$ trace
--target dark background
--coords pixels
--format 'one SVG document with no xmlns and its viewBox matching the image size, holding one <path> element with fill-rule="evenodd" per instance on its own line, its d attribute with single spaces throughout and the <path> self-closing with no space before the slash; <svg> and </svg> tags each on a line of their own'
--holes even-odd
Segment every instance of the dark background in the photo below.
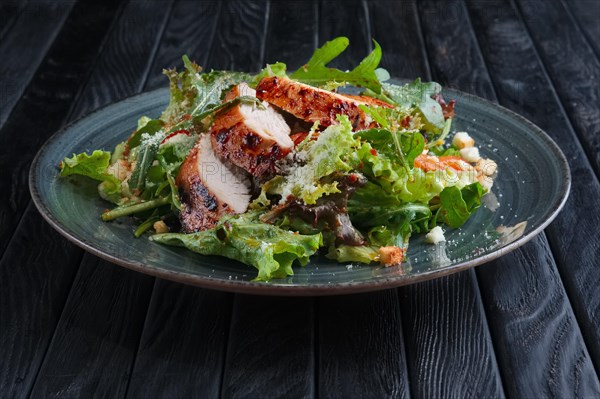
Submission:
<svg viewBox="0 0 600 399">
<path fill-rule="evenodd" d="M 600 1 L 592 0 L 314 1 L 223 1 L 150 0 L 110 1 L 2 0 L 0 10 L 0 397 L 218 397 L 600 397 L 600 241 L 599 237 L 600 105 Z M 31 203 L 27 183 L 28 166 L 42 143 L 63 125 L 99 107 L 139 92 L 167 85 L 161 67 L 178 66 L 183 52 L 209 68 L 256 71 L 267 62 L 284 61 L 292 70 L 303 63 L 319 43 L 339 35 L 348 35 L 352 44 L 337 66 L 350 68 L 368 53 L 374 36 L 385 50 L 382 65 L 395 77 L 430 79 L 498 102 L 535 122 L 559 143 L 569 161 L 574 182 L 564 211 L 544 232 L 522 248 L 484 266 L 433 281 L 369 294 L 321 298 L 258 297 L 199 289 L 138 274 L 102 261 L 67 242 L 46 224 Z"/>
</svg>

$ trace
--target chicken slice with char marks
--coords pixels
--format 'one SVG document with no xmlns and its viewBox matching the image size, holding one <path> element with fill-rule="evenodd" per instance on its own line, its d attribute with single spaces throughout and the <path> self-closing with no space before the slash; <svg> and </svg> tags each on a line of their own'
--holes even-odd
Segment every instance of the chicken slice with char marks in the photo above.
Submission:
<svg viewBox="0 0 600 399">
<path fill-rule="evenodd" d="M 208 229 L 214 226 L 221 217 L 227 214 L 234 214 L 246 212 L 250 199 L 250 184 L 247 178 L 236 172 L 236 167 L 225 163 L 216 155 L 212 147 L 210 135 L 204 133 L 199 141 L 188 155 L 181 167 L 176 179 L 176 183 L 179 189 L 182 206 L 180 213 L 180 219 L 183 232 L 189 233 Z"/>
<path fill-rule="evenodd" d="M 214 149 L 217 154 L 258 177 L 272 174 L 275 170 L 275 162 L 284 157 L 290 152 L 294 144 L 290 137 L 290 129 L 283 117 L 275 109 L 265 102 L 261 105 L 241 103 L 218 114 L 210 130 Z M 225 100 L 230 100 L 240 96 L 247 96 L 256 97 L 256 91 L 245 83 L 241 83 L 235 87 L 226 95 Z"/>
<path fill-rule="evenodd" d="M 373 120 L 360 109 L 359 105 L 393 107 L 393 106 L 382 101 L 365 97 L 344 95 L 332 92 L 294 81 L 287 77 L 264 77 L 259 83 L 256 90 L 257 97 L 274 105 L 302 120 L 313 123 L 318 122 L 321 127 L 326 127 L 337 123 L 336 116 L 341 114 L 348 117 L 355 130 L 362 130 L 373 126 Z"/>
</svg>

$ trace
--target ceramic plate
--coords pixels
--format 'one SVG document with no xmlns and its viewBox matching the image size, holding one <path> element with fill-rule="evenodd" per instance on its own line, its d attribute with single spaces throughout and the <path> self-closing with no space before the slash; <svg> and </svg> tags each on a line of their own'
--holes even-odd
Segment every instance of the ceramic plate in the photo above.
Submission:
<svg viewBox="0 0 600 399">
<path fill-rule="evenodd" d="M 513 112 L 480 98 L 453 90 L 444 90 L 444 97 L 458 99 L 453 130 L 466 130 L 474 137 L 483 157 L 493 159 L 499 166 L 498 176 L 484 204 L 462 228 L 445 232 L 447 242 L 435 246 L 424 243 L 423 237 L 412 237 L 405 264 L 389 268 L 355 264 L 339 264 L 322 257 L 315 257 L 307 267 L 295 267 L 295 276 L 266 283 L 250 281 L 257 274 L 254 268 L 224 258 L 199 255 L 183 249 L 151 243 L 146 237 L 136 239 L 133 235 L 134 226 L 131 220 L 106 223 L 101 221 L 100 214 L 109 205 L 98 197 L 95 182 L 81 178 L 67 179 L 59 178 L 57 166 L 60 160 L 75 153 L 97 149 L 111 150 L 129 135 L 141 115 L 158 116 L 168 103 L 168 90 L 160 89 L 124 100 L 104 108 L 68 126 L 53 136 L 40 150 L 31 167 L 29 181 L 34 203 L 47 221 L 63 235 L 86 250 L 109 261 L 146 274 L 208 288 L 258 294 L 287 295 L 327 295 L 376 290 L 409 284 L 450 274 L 490 261 L 526 243 L 552 221 L 565 203 L 570 188 L 570 176 L 567 162 L 557 145 L 539 128 Z"/>
</svg>

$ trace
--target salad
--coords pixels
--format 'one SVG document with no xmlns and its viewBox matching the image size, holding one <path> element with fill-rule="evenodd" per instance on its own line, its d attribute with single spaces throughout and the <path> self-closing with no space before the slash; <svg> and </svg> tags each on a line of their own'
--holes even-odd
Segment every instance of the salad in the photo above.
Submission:
<svg viewBox="0 0 600 399">
<path fill-rule="evenodd" d="M 388 84 L 389 74 L 378 66 L 383 53 L 375 40 L 373 51 L 352 70 L 344 71 L 326 66 L 349 46 L 348 38 L 339 37 L 319 47 L 305 65 L 291 73 L 283 63 L 270 64 L 257 74 L 226 71 L 206 71 L 183 55 L 184 70 L 163 70 L 170 83 L 170 102 L 159 118 L 141 116 L 133 133 L 111 151 L 99 149 L 65 158 L 60 164 L 60 176 L 81 175 L 99 181 L 98 194 L 114 206 L 100 215 L 105 222 L 132 216 L 138 223 L 133 236 L 147 235 L 152 242 L 183 247 L 204 255 L 220 255 L 257 268 L 256 280 L 265 281 L 292 275 L 295 262 L 304 266 L 316 252 L 337 261 L 395 265 L 403 263 L 411 234 L 425 233 L 432 244 L 444 240 L 443 228 L 459 228 L 476 210 L 493 183 L 496 163 L 481 158 L 472 138 L 465 132 L 451 133 L 455 101 L 444 101 L 439 84 L 419 80 L 403 85 Z"/>
</svg>

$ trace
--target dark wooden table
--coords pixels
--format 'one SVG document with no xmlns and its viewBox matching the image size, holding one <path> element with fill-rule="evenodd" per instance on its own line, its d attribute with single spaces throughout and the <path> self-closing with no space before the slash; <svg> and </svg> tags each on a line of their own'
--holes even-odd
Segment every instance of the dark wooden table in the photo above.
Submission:
<svg viewBox="0 0 600 399">
<path fill-rule="evenodd" d="M 0 397 L 315 397 L 600 397 L 600 183 L 600 1 L 594 0 L 377 1 L 224 1 L 148 0 L 112 1 L 2 0 L 0 8 Z M 209 68 L 256 71 L 267 62 L 285 61 L 293 70 L 304 62 L 319 43 L 339 35 L 349 36 L 352 45 L 337 66 L 350 67 L 368 53 L 374 36 L 384 49 L 383 65 L 394 77 L 422 77 L 498 102 L 537 123 L 560 144 L 570 163 L 574 185 L 564 210 L 545 232 L 517 251 L 481 267 L 425 283 L 369 294 L 319 298 L 284 298 L 238 295 L 191 287 L 138 274 L 88 255 L 53 231 L 31 204 L 27 183 L 28 166 L 41 144 L 63 125 L 99 107 L 133 94 L 167 85 L 161 67 L 180 65 L 183 52 Z"/>
</svg>

